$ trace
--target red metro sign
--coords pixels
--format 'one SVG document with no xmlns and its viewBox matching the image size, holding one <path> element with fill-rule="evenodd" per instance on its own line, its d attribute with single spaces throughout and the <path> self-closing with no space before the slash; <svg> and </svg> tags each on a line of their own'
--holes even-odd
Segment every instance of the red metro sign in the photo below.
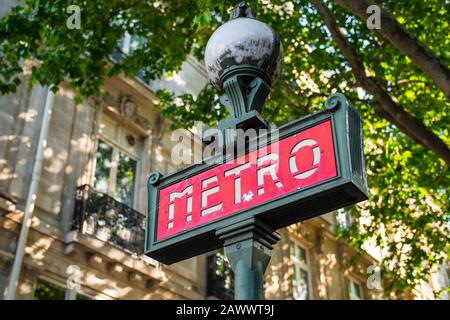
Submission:
<svg viewBox="0 0 450 320">
<path fill-rule="evenodd" d="M 364 172 L 364 164 L 362 150 L 361 120 L 355 110 L 349 105 L 341 101 L 332 109 L 327 109 L 290 123 L 279 128 L 279 139 L 261 146 L 256 142 L 250 146 L 248 153 L 219 165 L 198 164 L 163 178 L 158 174 L 152 174 L 149 179 L 149 188 L 146 245 L 146 254 L 160 261 L 170 264 L 217 248 L 222 245 L 215 233 L 221 228 L 251 218 L 260 219 L 275 229 L 351 204 L 367 199 L 367 187 Z"/>
<path fill-rule="evenodd" d="M 245 155 L 238 159 L 234 159 L 226 163 L 215 167 L 161 189 L 159 195 L 159 203 L 157 215 L 157 222 L 156 239 L 161 240 L 227 216 L 232 215 L 282 196 L 311 186 L 327 180 L 336 177 L 335 153 L 331 128 L 331 121 L 327 120 L 312 127 Z"/>
</svg>

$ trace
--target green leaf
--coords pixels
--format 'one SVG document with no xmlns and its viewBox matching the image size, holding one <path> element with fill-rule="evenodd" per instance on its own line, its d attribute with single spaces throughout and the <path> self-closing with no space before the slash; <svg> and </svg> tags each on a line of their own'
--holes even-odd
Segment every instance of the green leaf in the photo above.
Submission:
<svg viewBox="0 0 450 320">
<path fill-rule="evenodd" d="M 197 27 L 196 31 L 198 32 L 210 26 L 210 23 L 212 18 L 211 11 L 207 10 L 204 11 L 204 12 L 199 15 L 194 17 L 193 25 Z"/>
</svg>

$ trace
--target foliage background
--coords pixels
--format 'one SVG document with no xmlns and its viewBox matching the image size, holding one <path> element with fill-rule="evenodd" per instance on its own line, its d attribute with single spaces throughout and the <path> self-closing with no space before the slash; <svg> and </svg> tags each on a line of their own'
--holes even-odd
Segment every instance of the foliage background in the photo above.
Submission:
<svg viewBox="0 0 450 320">
<path fill-rule="evenodd" d="M 450 175 L 448 166 L 431 151 L 416 143 L 376 112 L 374 98 L 359 86 L 351 69 L 312 3 L 306 0 L 294 1 L 248 1 L 260 20 L 267 23 L 280 34 L 285 52 L 285 64 L 281 78 L 274 86 L 262 114 L 277 124 L 282 124 L 321 108 L 327 96 L 337 91 L 344 93 L 363 117 L 367 173 L 370 190 L 370 200 L 350 209 L 354 223 L 337 231 L 356 248 L 362 250 L 364 243 L 370 239 L 384 249 L 382 267 L 388 291 L 408 292 L 444 260 L 449 253 L 449 195 Z M 121 73 L 131 77 L 139 74 L 147 80 L 159 78 L 166 72 L 177 71 L 190 52 L 201 61 L 206 43 L 213 30 L 228 19 L 228 11 L 238 1 L 181 1 L 104 0 L 90 1 L 53 0 L 49 1 L 27 0 L 23 6 L 14 7 L 12 13 L 0 19 L 0 90 L 3 95 L 15 91 L 21 80 L 22 61 L 29 59 L 37 60 L 30 78 L 30 86 L 38 82 L 44 85 L 58 84 L 65 81 L 77 90 L 79 97 L 99 95 L 104 78 Z M 365 23 L 329 0 L 326 5 L 343 34 L 362 60 L 367 74 L 397 102 L 423 123 L 449 146 L 450 116 L 448 99 L 422 71 L 379 34 L 367 28 Z M 400 24 L 444 62 L 445 66 L 450 66 L 449 4 L 444 0 L 385 0 L 376 2 L 392 13 Z M 227 115 L 212 87 L 208 86 L 198 96 L 184 95 L 177 98 L 168 92 L 158 92 L 161 113 L 170 120 L 174 128 L 191 126 L 196 119 L 211 125 Z M 135 40 L 132 52 L 113 65 L 110 58 L 125 32 L 130 33 Z M 81 7 L 81 30 L 68 30 L 66 7 L 75 4 Z"/>
</svg>

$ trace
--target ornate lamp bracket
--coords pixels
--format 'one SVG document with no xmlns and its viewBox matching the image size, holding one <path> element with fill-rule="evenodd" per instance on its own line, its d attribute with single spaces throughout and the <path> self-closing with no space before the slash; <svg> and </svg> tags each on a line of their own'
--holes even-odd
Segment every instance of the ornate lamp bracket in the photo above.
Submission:
<svg viewBox="0 0 450 320">
<path fill-rule="evenodd" d="M 270 92 L 270 86 L 265 74 L 259 67 L 251 65 L 241 65 L 231 64 L 225 68 L 224 72 L 220 80 L 220 82 L 224 92 L 221 97 L 221 103 L 229 110 L 233 120 L 227 119 L 223 122 L 219 123 L 219 127 L 226 129 L 237 128 L 246 129 L 251 128 L 258 129 L 262 128 L 267 129 L 270 123 L 260 115 L 266 99 Z"/>
</svg>

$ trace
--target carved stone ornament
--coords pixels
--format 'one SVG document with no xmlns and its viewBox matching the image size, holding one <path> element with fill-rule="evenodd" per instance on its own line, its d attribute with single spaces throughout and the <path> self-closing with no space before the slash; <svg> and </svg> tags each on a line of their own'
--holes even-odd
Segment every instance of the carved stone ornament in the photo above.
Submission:
<svg viewBox="0 0 450 320">
<path fill-rule="evenodd" d="M 345 242 L 343 239 L 339 239 L 337 243 L 337 253 L 336 251 L 337 256 L 337 260 L 340 267 L 340 268 L 344 269 L 348 269 L 350 266 L 350 258 L 348 254 L 345 249 Z"/>
<path fill-rule="evenodd" d="M 308 227 L 308 226 L 303 223 L 300 223 L 298 226 L 298 232 L 301 236 L 304 239 L 309 242 L 312 242 L 312 236 L 310 231 Z"/>
<path fill-rule="evenodd" d="M 323 249 L 322 248 L 325 238 L 324 230 L 321 228 L 320 228 L 316 231 L 315 244 L 314 242 L 316 252 L 319 254 L 321 254 L 323 253 Z"/>
<path fill-rule="evenodd" d="M 147 119 L 138 114 L 139 106 L 132 100 L 132 96 L 127 94 L 120 94 L 116 97 L 112 95 L 108 92 L 105 92 L 102 97 L 102 103 L 107 106 L 113 108 L 119 114 L 135 124 L 145 130 L 151 130 L 151 122 Z"/>
<path fill-rule="evenodd" d="M 132 118 L 136 115 L 138 110 L 138 106 L 127 96 L 124 96 L 121 101 L 120 108 L 120 114 L 124 116 L 131 119 Z"/>
</svg>

